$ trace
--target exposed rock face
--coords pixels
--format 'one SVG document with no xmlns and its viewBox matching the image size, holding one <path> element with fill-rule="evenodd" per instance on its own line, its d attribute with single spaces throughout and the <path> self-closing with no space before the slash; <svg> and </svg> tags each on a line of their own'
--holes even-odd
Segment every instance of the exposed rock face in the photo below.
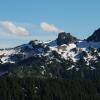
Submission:
<svg viewBox="0 0 100 100">
<path fill-rule="evenodd" d="M 87 39 L 89 41 L 83 40 L 77 40 L 77 38 L 76 38 L 69 33 L 64 33 L 66 32 L 59 33 L 57 39 L 47 42 L 42 42 L 38 40 L 33 40 L 28 43 L 29 44 L 25 44 L 12 48 L 0 49 L 0 74 L 1 72 L 5 73 L 9 71 L 10 75 L 14 73 L 14 75 L 19 75 L 18 76 L 23 74 L 23 76 L 25 75 L 34 76 L 51 77 L 57 78 L 57 77 L 69 79 L 74 77 L 75 75 L 75 78 L 89 79 L 94 78 L 97 74 L 97 76 L 100 80 L 100 42 L 87 42 L 90 41 L 99 41 L 99 35 L 100 29 L 96 30 L 93 35 Z"/>
<path fill-rule="evenodd" d="M 72 43 L 77 41 L 76 37 L 73 37 L 70 33 L 62 32 L 58 34 L 57 43 L 59 45 Z"/>
<path fill-rule="evenodd" d="M 100 42 L 100 28 L 95 31 L 94 32 L 91 36 L 87 38 L 87 41 L 90 42 Z"/>
</svg>

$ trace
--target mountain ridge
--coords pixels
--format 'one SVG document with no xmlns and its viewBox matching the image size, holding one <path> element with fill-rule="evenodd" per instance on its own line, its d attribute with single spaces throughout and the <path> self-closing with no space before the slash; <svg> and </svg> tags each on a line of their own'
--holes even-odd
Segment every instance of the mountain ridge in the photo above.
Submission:
<svg viewBox="0 0 100 100">
<path fill-rule="evenodd" d="M 94 31 L 92 35 L 87 38 L 87 41 L 90 42 L 90 41 L 95 42 L 100 42 L 100 28 L 98 28 L 98 29 Z"/>
<path fill-rule="evenodd" d="M 29 44 L 24 44 L 13 48 L 0 50 L 0 62 L 2 67 L 0 68 L 4 68 L 5 65 L 9 66 L 10 66 L 10 69 L 16 68 L 15 69 L 15 70 L 9 72 L 15 73 L 21 73 L 20 70 L 24 70 L 27 69 L 25 73 L 29 72 L 32 74 L 36 73 L 39 75 L 47 76 L 52 77 L 72 77 L 70 76 L 69 76 L 72 72 L 70 71 L 74 71 L 79 74 L 82 71 L 86 71 L 85 70 L 92 72 L 93 71 L 97 71 L 98 67 L 99 69 L 100 61 L 100 42 L 94 41 L 82 40 L 80 40 L 73 36 L 69 33 L 61 32 L 63 33 L 59 33 L 57 39 L 47 42 L 42 42 L 38 40 L 33 40 L 28 43 Z M 84 72 L 83 72 L 79 75 L 81 75 L 81 77 L 85 77 L 86 74 L 86 76 L 88 75 Z M 12 67 L 11 67 L 12 66 L 17 66 L 12 68 Z M 17 72 L 16 71 L 17 69 L 19 71 Z M 8 64 L 12 64 L 11 65 L 8 65 Z M 28 67 L 25 67 L 26 65 Z M 83 75 L 82 73 L 83 73 L 85 74 Z M 6 72 L 8 71 L 7 69 Z M 24 67 L 22 67 L 23 65 Z M 68 74 L 69 72 L 69 75 Z"/>
<path fill-rule="evenodd" d="M 100 48 L 99 43 L 100 45 L 100 42 L 98 41 L 94 41 L 94 42 L 90 39 L 93 38 L 94 38 L 94 33 L 96 37 L 96 32 L 98 36 L 98 31 L 100 31 L 100 28 L 97 30 L 90 36 L 85 40 L 80 40 L 73 36 L 69 33 L 63 32 L 59 33 L 57 39 L 53 40 L 55 41 L 44 42 L 37 40 L 33 40 L 28 43 L 29 44 L 25 44 L 12 48 L 0 49 L 0 58 L 5 55 L 8 55 L 9 56 L 13 54 L 20 54 L 18 55 L 23 54 L 25 57 L 24 53 L 25 55 L 25 52 L 29 53 L 26 55 L 30 57 L 32 54 L 39 54 L 40 52 L 40 56 L 43 52 L 44 54 L 45 49 L 48 49 L 49 51 L 50 47 L 52 51 L 53 49 L 57 51 L 57 49 L 60 49 L 62 47 L 64 50 L 64 44 L 65 46 L 65 50 L 68 45 L 70 47 L 72 44 L 73 46 L 72 48 L 84 49 L 84 50 L 90 47 L 93 48 Z M 6 63 L 6 61 L 4 61 L 4 59 L 1 60 L 5 62 L 3 63 Z"/>
</svg>

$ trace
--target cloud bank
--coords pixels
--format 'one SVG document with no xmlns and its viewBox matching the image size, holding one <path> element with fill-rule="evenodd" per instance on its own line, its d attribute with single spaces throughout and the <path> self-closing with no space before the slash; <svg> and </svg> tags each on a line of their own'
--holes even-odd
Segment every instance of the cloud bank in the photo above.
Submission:
<svg viewBox="0 0 100 100">
<path fill-rule="evenodd" d="M 41 24 L 40 22 L 40 26 L 43 31 L 50 32 L 54 32 L 57 33 L 65 31 L 63 30 L 58 28 L 52 24 L 50 24 L 46 22 L 42 22 Z"/>
<path fill-rule="evenodd" d="M 4 30 L 6 34 L 16 35 L 21 36 L 26 36 L 30 34 L 26 28 L 17 26 L 12 22 L 8 21 L 2 21 L 4 22 L 0 22 L 0 28 Z"/>
</svg>

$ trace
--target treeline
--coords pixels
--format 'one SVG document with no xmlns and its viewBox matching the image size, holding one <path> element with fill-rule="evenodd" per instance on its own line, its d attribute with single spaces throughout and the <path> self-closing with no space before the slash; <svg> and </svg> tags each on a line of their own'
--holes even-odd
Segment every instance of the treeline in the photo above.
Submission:
<svg viewBox="0 0 100 100">
<path fill-rule="evenodd" d="M 50 78 L 45 79 L 43 78 L 25 77 L 24 78 L 12 77 L 12 78 L 8 76 L 1 76 L 0 79 L 0 100 L 100 100 L 100 80 L 68 80 L 60 79 L 54 78 L 56 79 Z"/>
</svg>

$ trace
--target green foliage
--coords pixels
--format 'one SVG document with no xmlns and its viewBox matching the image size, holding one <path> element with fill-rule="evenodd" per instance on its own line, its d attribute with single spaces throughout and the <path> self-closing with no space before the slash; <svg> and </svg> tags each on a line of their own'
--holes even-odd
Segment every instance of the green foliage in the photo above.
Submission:
<svg viewBox="0 0 100 100">
<path fill-rule="evenodd" d="M 22 55 L 24 54 L 15 54 L 10 56 L 12 60 L 18 62 L 16 61 L 22 60 L 24 56 Z"/>
<path fill-rule="evenodd" d="M 0 77 L 0 100 L 100 100 L 100 80 L 68 80 L 60 79 L 54 78 L 56 79 L 50 78 L 46 78 L 48 79 L 42 78 L 36 78 L 32 77 L 28 78 L 24 78 L 12 77 L 12 78 L 7 76 L 4 76 Z"/>
<path fill-rule="evenodd" d="M 53 54 L 55 58 L 61 59 L 61 55 L 59 54 L 54 50 L 53 52 L 52 50 L 52 56 Z"/>
</svg>

